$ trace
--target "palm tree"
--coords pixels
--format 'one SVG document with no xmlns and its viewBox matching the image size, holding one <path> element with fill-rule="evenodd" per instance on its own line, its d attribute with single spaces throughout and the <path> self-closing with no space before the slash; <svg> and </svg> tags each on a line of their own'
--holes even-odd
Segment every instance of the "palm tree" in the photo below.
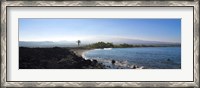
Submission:
<svg viewBox="0 0 200 88">
<path fill-rule="evenodd" d="M 79 39 L 77 42 L 78 44 L 78 48 L 81 42 Z"/>
</svg>

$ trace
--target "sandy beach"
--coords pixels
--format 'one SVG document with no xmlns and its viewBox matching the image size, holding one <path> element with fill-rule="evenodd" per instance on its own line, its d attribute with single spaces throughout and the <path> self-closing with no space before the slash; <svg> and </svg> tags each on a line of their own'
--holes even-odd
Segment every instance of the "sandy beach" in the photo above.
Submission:
<svg viewBox="0 0 200 88">
<path fill-rule="evenodd" d="M 72 51 L 78 56 L 82 56 L 83 53 L 88 51 L 92 49 L 70 49 L 70 51 Z"/>
</svg>

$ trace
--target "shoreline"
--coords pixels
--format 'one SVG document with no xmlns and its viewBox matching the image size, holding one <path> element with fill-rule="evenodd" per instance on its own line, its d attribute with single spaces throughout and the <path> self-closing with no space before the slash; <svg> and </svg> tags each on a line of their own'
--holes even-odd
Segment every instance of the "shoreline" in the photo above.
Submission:
<svg viewBox="0 0 200 88">
<path fill-rule="evenodd" d="M 96 57 L 89 58 L 91 57 L 87 58 L 84 55 L 84 53 L 86 53 L 91 50 L 96 50 L 93 48 L 94 49 L 88 48 L 61 48 L 57 47 L 49 48 L 33 48 L 23 47 L 19 47 L 19 54 L 20 58 L 19 63 L 19 68 L 22 69 L 152 69 L 147 66 L 137 65 L 134 63 L 129 63 L 129 61 L 128 60 L 124 60 L 123 57 L 120 59 L 119 60 L 110 58 L 104 59 L 106 58 L 94 58 Z M 102 50 L 110 50 L 110 48 L 105 48 Z M 172 61 L 167 59 L 165 61 L 167 62 Z M 178 69 L 176 68 L 169 68 L 172 69 Z M 28 57 L 31 60 L 27 60 Z M 177 68 L 181 68 L 181 66 Z M 160 68 L 159 68 L 157 69 L 162 69 Z"/>
<path fill-rule="evenodd" d="M 127 64 L 127 66 L 122 66 L 125 64 L 124 61 L 122 61 L 114 60 L 115 62 L 115 64 L 112 64 L 112 62 L 113 60 L 108 60 L 104 61 L 106 60 L 102 61 L 97 59 L 92 59 L 95 60 L 96 60 L 106 66 L 105 69 L 143 69 L 143 66 L 140 66 Z M 77 56 L 81 57 L 86 60 L 86 57 L 85 59 L 83 55 L 86 51 L 87 52 L 91 50 L 95 50 L 93 49 L 81 49 L 75 48 L 77 49 L 70 49 L 70 51 L 71 51 L 77 55 Z M 109 48 L 104 48 L 107 49 Z"/>
<path fill-rule="evenodd" d="M 83 56 L 84 53 L 88 51 L 92 50 L 94 49 L 70 49 L 70 51 L 74 52 L 76 55 L 85 59 Z"/>
</svg>

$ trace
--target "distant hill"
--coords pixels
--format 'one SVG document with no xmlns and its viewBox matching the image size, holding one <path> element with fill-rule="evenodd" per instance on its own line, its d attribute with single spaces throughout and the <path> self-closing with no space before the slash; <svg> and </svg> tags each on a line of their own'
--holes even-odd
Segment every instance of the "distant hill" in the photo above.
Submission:
<svg viewBox="0 0 200 88">
<path fill-rule="evenodd" d="M 100 41 L 105 42 L 112 42 L 114 44 L 123 44 L 123 43 L 136 45 L 140 45 L 140 44 L 144 45 L 148 45 L 161 44 L 181 44 L 177 42 L 177 43 L 172 42 L 168 42 L 156 41 L 151 41 L 143 40 L 135 39 L 121 38 L 111 38 L 107 39 L 100 39 L 89 41 L 84 41 L 90 44 L 100 42 Z"/>
<path fill-rule="evenodd" d="M 101 41 L 101 39 L 89 41 L 81 41 L 80 47 L 81 46 L 82 46 L 86 45 L 91 44 L 102 41 L 105 42 L 110 42 L 114 44 L 123 44 L 123 43 L 136 45 L 140 44 L 145 45 L 156 45 L 154 44 L 158 45 L 161 44 L 161 45 L 165 44 L 163 45 L 168 44 L 166 45 L 170 44 L 168 45 L 172 44 L 172 45 L 176 44 L 180 45 L 180 43 L 163 42 L 157 41 L 147 41 L 143 40 L 131 39 L 119 39 L 113 38 L 115 39 L 102 39 Z M 77 45 L 76 41 L 59 41 L 55 42 L 51 41 L 19 41 L 19 46 L 22 47 L 77 47 Z"/>
<path fill-rule="evenodd" d="M 147 45 L 152 44 L 173 44 L 175 43 L 167 42 L 153 41 L 140 40 L 134 39 L 127 39 L 119 40 L 115 39 L 117 40 L 113 39 L 112 42 L 112 43 L 117 44 L 121 44 L 125 43 L 130 44 L 143 44 Z M 102 42 L 111 42 L 111 40 L 105 40 Z"/>
<path fill-rule="evenodd" d="M 22 47 L 57 47 L 55 46 L 60 47 L 74 47 L 78 45 L 74 42 L 62 41 L 57 42 L 47 41 L 19 41 L 19 46 Z"/>
</svg>

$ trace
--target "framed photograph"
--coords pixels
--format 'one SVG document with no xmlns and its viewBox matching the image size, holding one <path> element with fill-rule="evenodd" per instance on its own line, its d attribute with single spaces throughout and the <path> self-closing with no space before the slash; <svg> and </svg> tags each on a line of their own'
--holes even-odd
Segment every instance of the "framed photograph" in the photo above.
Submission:
<svg viewBox="0 0 200 88">
<path fill-rule="evenodd" d="M 199 87 L 199 1 L 2 1 L 1 4 L 1 87 Z"/>
</svg>

